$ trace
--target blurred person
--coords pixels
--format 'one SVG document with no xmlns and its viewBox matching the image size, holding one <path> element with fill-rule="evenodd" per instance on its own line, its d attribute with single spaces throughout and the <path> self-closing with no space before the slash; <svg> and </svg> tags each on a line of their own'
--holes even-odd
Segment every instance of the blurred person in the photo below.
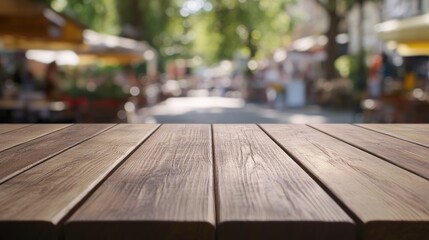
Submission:
<svg viewBox="0 0 429 240">
<path fill-rule="evenodd" d="M 38 90 L 38 88 L 36 80 L 33 74 L 30 69 L 29 63 L 30 62 L 26 60 L 22 60 L 23 65 L 18 65 L 18 66 L 13 76 L 13 80 L 14 84 L 18 87 L 18 96 L 19 100 L 26 102 L 43 97 L 37 90 Z"/>
<path fill-rule="evenodd" d="M 136 71 L 131 65 L 127 65 L 124 70 L 127 79 L 127 83 L 129 88 L 129 93 L 130 95 L 128 101 L 133 102 L 136 107 L 136 109 L 138 109 L 145 106 L 146 104 L 146 100 L 144 92 L 144 84 L 147 80 L 141 81 L 138 77 Z"/>
<path fill-rule="evenodd" d="M 3 60 L 4 59 L 0 58 L 0 99 L 3 98 L 3 91 L 5 87 L 6 82 L 8 79 L 8 75 L 5 69 L 4 68 L 3 64 Z"/>
<path fill-rule="evenodd" d="M 267 86 L 266 90 L 267 98 L 269 105 L 277 110 L 281 110 L 283 109 L 284 97 L 285 87 L 284 89 L 284 84 L 282 83 L 279 69 L 280 68 L 275 65 L 269 67 L 268 68 L 265 72 L 265 81 Z"/>
<path fill-rule="evenodd" d="M 416 77 L 414 72 L 410 70 L 408 70 L 405 75 L 404 78 L 404 89 L 406 92 L 410 92 L 414 89 L 416 80 Z"/>
<path fill-rule="evenodd" d="M 32 94 L 36 92 L 37 90 L 37 86 L 36 79 L 33 73 L 34 72 L 31 72 L 27 65 L 26 66 L 23 72 L 22 73 L 22 82 L 21 89 L 27 92 Z"/>
<path fill-rule="evenodd" d="M 368 87 L 368 97 L 371 98 L 377 99 L 381 97 L 382 87 L 382 56 L 380 55 L 376 55 L 373 59 L 370 68 L 369 72 L 367 85 Z"/>
<path fill-rule="evenodd" d="M 45 93 L 47 100 L 53 101 L 58 100 L 62 97 L 62 93 L 59 87 L 58 68 L 56 62 L 54 62 L 56 61 L 52 62 L 47 66 L 45 78 L 46 82 L 45 89 Z"/>
<path fill-rule="evenodd" d="M 21 81 L 22 77 L 21 75 L 22 69 L 22 64 L 17 64 L 13 73 L 12 74 L 11 79 L 12 77 L 13 84 L 14 84 L 19 87 L 21 85 L 22 79 Z"/>
<path fill-rule="evenodd" d="M 314 63 L 310 62 L 309 62 L 305 68 L 303 72 L 303 78 L 305 85 L 305 93 L 306 97 L 309 102 L 309 103 L 314 104 L 317 102 L 317 88 L 316 83 L 317 85 L 317 78 L 316 67 Z"/>
<path fill-rule="evenodd" d="M 291 63 L 288 68 L 287 66 L 288 75 L 289 79 L 286 82 L 287 88 L 287 92 L 285 93 L 286 99 L 286 103 L 288 107 L 301 107 L 305 105 L 306 97 L 304 77 L 304 72 L 300 67 L 299 63 L 297 62 L 291 62 Z"/>
</svg>

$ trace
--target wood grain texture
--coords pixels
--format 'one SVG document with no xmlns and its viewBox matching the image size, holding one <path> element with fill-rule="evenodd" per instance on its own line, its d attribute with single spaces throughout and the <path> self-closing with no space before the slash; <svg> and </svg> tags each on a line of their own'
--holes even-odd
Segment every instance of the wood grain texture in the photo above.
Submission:
<svg viewBox="0 0 429 240">
<path fill-rule="evenodd" d="M 0 135 L 0 151 L 4 150 L 17 145 L 31 140 L 42 136 L 50 133 L 64 128 L 70 126 L 70 124 L 39 124 L 35 125 L 31 125 L 27 127 L 21 128 L 11 131 L 6 132 Z"/>
<path fill-rule="evenodd" d="M 0 185 L 0 239 L 53 239 L 56 235 L 57 225 L 72 208 L 76 206 L 96 185 L 146 138 L 156 129 L 157 125 L 118 125 L 113 128 L 43 163 L 19 175 Z"/>
<path fill-rule="evenodd" d="M 211 136 L 210 125 L 164 125 L 127 159 L 93 194 L 66 223 L 66 239 L 102 239 L 106 240 L 121 239 L 214 239 L 214 231 L 215 219 Z"/>
<path fill-rule="evenodd" d="M 113 124 L 77 124 L 54 132 L 8 149 L 0 153 L 0 184 L 5 181 L 30 168 L 54 156 L 99 133 L 104 130 L 113 126 Z"/>
<path fill-rule="evenodd" d="M 370 130 L 347 124 L 316 124 L 311 126 L 352 145 L 386 160 L 398 166 L 414 173 L 429 180 L 429 149 L 425 147 L 418 145 L 379 133 Z"/>
<path fill-rule="evenodd" d="M 357 124 L 358 126 L 376 131 L 382 133 L 396 137 L 401 139 L 425 146 L 425 147 L 429 147 L 429 124 Z"/>
<path fill-rule="evenodd" d="M 0 134 L 15 130 L 21 128 L 28 126 L 30 125 L 28 124 L 0 124 Z"/>
<path fill-rule="evenodd" d="M 346 205 L 363 223 L 363 229 L 362 238 L 367 240 L 380 239 L 392 240 L 407 239 L 429 239 L 429 181 L 352 146 L 309 127 L 302 125 L 260 125 L 310 172 Z"/>
<path fill-rule="evenodd" d="M 346 214 L 308 174 L 303 170 L 278 146 L 260 129 L 255 125 L 214 125 L 213 129 L 215 156 L 215 162 L 217 189 L 216 193 L 218 220 L 218 238 L 223 239 L 325 239 L 354 239 L 355 233 L 353 221 Z"/>
</svg>

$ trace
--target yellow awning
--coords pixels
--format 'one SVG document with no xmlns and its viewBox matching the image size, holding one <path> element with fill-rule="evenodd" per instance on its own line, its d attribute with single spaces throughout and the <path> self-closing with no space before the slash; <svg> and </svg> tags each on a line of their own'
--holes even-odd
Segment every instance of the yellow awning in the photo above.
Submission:
<svg viewBox="0 0 429 240">
<path fill-rule="evenodd" d="M 79 64 L 103 63 L 108 64 L 127 64 L 145 61 L 149 61 L 156 62 L 156 51 L 146 43 L 127 38 L 120 37 L 108 34 L 99 33 L 88 29 L 76 21 L 62 14 L 55 11 L 43 4 L 36 3 L 31 0 L 0 0 L 0 47 L 13 50 L 73 50 L 78 56 L 80 60 Z M 46 54 L 58 56 L 58 52 L 54 51 Z"/>
<path fill-rule="evenodd" d="M 396 49 L 399 55 L 404 56 L 429 56 L 429 41 L 425 41 L 427 42 L 410 42 L 398 43 Z"/>
<path fill-rule="evenodd" d="M 382 40 L 387 42 L 389 47 L 396 50 L 401 56 L 406 56 L 429 55 L 429 14 L 425 14 L 419 16 L 403 19 L 392 20 L 381 23 L 376 25 L 375 27 L 379 35 Z"/>
<path fill-rule="evenodd" d="M 107 65 L 123 65 L 136 63 L 144 61 L 143 57 L 141 56 L 134 55 L 120 54 L 79 54 L 79 64 L 82 65 L 91 65 L 95 63 L 101 63 Z"/>
<path fill-rule="evenodd" d="M 382 40 L 387 41 L 405 42 L 424 41 L 429 41 L 429 14 L 426 14 L 415 17 L 413 17 L 400 20 L 392 20 L 381 23 L 376 25 L 375 27 L 380 36 Z"/>
<path fill-rule="evenodd" d="M 56 61 L 58 65 L 89 65 L 99 63 L 109 65 L 117 65 L 132 64 L 146 61 L 156 64 L 156 53 L 154 49 L 150 47 L 147 43 L 117 36 L 95 32 L 91 30 L 84 30 L 84 39 L 85 49 L 69 51 L 71 50 L 63 51 L 41 50 L 39 48 L 35 48 L 26 52 L 26 57 L 32 60 L 45 63 Z M 35 44 L 30 42 L 28 43 L 33 45 Z"/>
</svg>

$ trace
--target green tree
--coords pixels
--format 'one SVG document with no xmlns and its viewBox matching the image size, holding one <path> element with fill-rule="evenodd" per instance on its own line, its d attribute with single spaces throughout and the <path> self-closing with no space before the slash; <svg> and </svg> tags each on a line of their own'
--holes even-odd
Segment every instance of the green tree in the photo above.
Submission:
<svg viewBox="0 0 429 240">
<path fill-rule="evenodd" d="M 161 71 L 165 64 L 165 62 L 173 58 L 180 58 L 188 56 L 188 49 L 184 40 L 189 27 L 185 23 L 185 19 L 179 14 L 181 1 L 175 0 L 139 1 L 141 0 L 116 0 L 119 11 L 120 26 L 122 30 L 121 34 L 127 37 L 145 41 L 155 48 L 159 54 L 159 62 Z"/>
<path fill-rule="evenodd" d="M 161 51 L 164 46 L 170 45 L 181 32 L 177 32 L 178 27 L 181 27 L 182 23 L 177 21 L 178 1 L 174 0 L 141 1 L 137 0 L 36 0 L 36 1 L 48 3 L 56 10 L 66 14 L 76 19 L 91 29 L 101 32 L 120 35 L 138 40 L 142 40 L 147 42 L 157 50 Z M 173 24 L 177 27 L 169 26 Z"/>
<path fill-rule="evenodd" d="M 285 45 L 287 40 L 291 25 L 291 20 L 285 10 L 287 4 L 294 0 L 163 0 L 151 1 L 129 0 L 36 0 L 48 2 L 57 10 L 65 13 L 79 20 L 90 28 L 98 31 L 111 33 L 146 41 L 159 52 L 161 61 L 174 58 L 188 58 L 195 55 L 200 56 L 207 62 L 216 62 L 220 60 L 233 58 L 235 54 L 251 59 L 264 57 L 280 46 Z M 186 8 L 194 4 L 192 9 Z M 199 9 L 194 6 L 200 4 Z"/>
<path fill-rule="evenodd" d="M 359 6 L 360 12 L 360 22 L 362 22 L 364 17 L 363 14 L 363 8 L 364 2 L 369 1 L 373 1 L 377 2 L 381 0 L 313 0 L 317 3 L 324 9 L 328 16 L 329 21 L 329 25 L 326 34 L 328 41 L 326 49 L 327 53 L 327 59 L 325 76 L 327 80 L 333 79 L 338 76 L 335 68 L 335 62 L 338 57 L 337 52 L 338 45 L 336 42 L 336 37 L 339 32 L 339 26 L 340 24 L 355 5 Z M 364 77 L 365 69 L 364 62 L 365 54 L 363 50 L 363 37 L 362 26 L 360 26 L 360 45 L 361 51 L 359 54 L 359 58 L 361 74 L 360 81 L 364 82 Z"/>
<path fill-rule="evenodd" d="M 258 56 L 262 57 L 284 43 L 290 30 L 290 19 L 285 10 L 286 4 L 292 2 L 287 0 L 269 1 L 271 0 L 210 0 L 214 10 L 207 14 L 213 14 L 210 31 L 220 33 L 219 44 L 216 54 L 216 59 L 230 59 L 237 51 L 241 52 L 250 59 L 252 59 Z"/>
<path fill-rule="evenodd" d="M 335 62 L 338 57 L 337 53 L 338 45 L 336 41 L 336 37 L 339 32 L 339 27 L 340 23 L 341 23 L 355 4 L 356 0 L 313 0 L 317 3 L 324 9 L 328 17 L 329 21 L 329 25 L 326 33 L 325 33 L 328 39 L 328 42 L 326 47 L 327 57 L 325 72 L 325 76 L 328 81 L 335 78 L 338 76 L 335 67 Z"/>
</svg>

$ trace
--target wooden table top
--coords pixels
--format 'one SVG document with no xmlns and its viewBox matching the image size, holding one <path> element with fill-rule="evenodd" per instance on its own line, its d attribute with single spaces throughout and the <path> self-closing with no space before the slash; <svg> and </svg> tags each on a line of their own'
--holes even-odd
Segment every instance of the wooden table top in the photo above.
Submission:
<svg viewBox="0 0 429 240">
<path fill-rule="evenodd" d="M 237 124 L 233 125 L 131 124 L 2 124 L 0 128 L 0 239 L 113 239 L 297 239 L 343 239 L 370 240 L 429 239 L 429 124 L 413 125 L 342 124 L 334 125 L 267 125 Z"/>
</svg>

